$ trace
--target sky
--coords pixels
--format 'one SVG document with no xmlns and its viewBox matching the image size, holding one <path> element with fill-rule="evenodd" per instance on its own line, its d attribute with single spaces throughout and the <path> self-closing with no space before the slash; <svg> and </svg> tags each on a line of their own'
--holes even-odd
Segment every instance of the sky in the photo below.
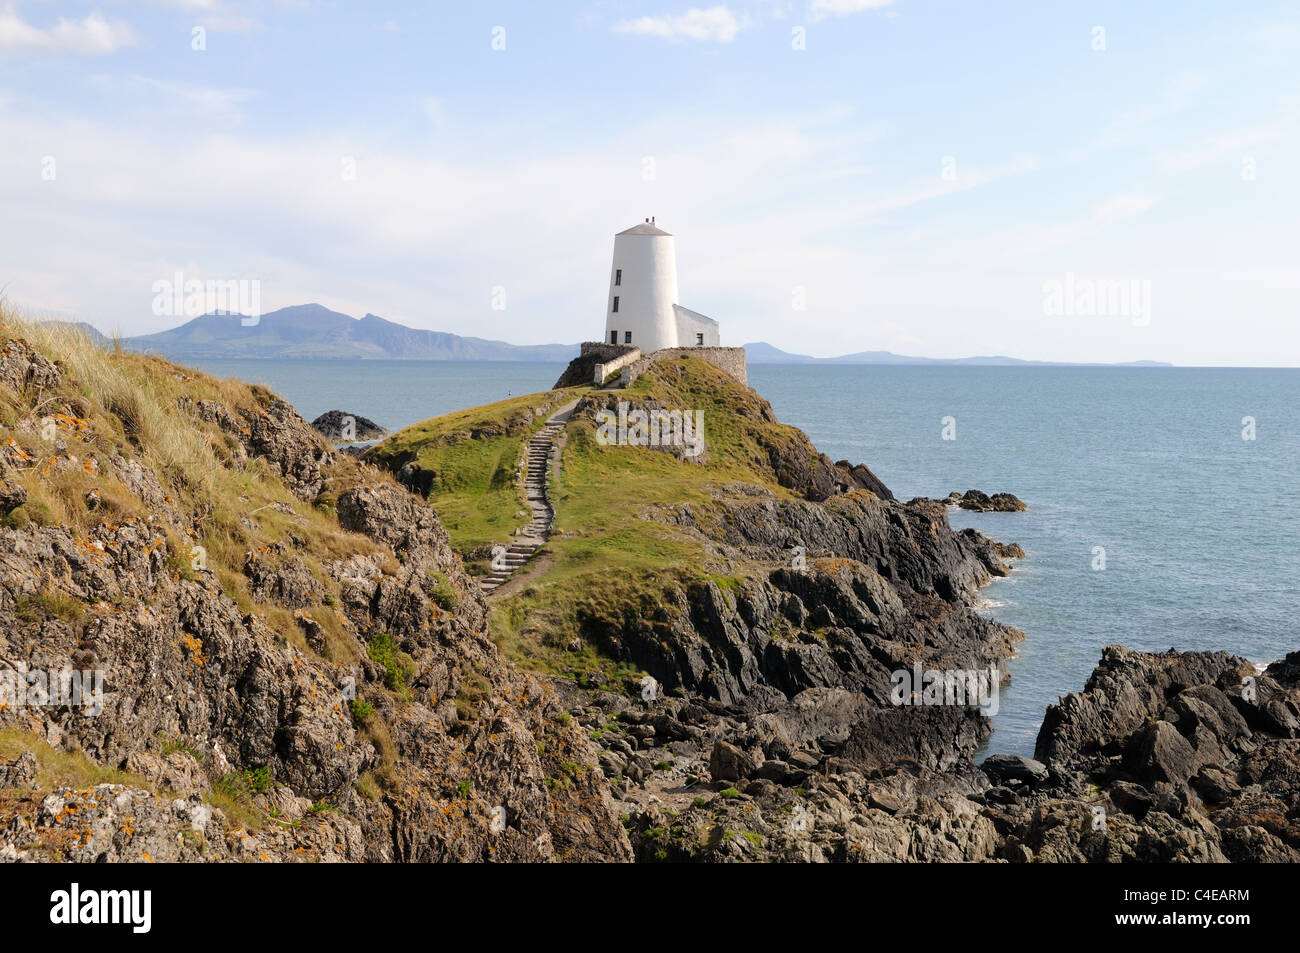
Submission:
<svg viewBox="0 0 1300 953">
<path fill-rule="evenodd" d="M 681 304 L 719 320 L 724 345 L 763 340 L 788 351 L 824 356 L 874 349 L 941 358 L 997 354 L 1039 360 L 1300 366 L 1300 6 L 1292 2 L 966 2 L 962 0 L 759 0 L 416 3 L 207 0 L 0 0 L 0 294 L 31 316 L 78 319 L 126 336 L 164 329 L 185 320 L 154 307 L 158 281 L 257 281 L 262 311 L 312 301 L 358 317 L 369 312 L 414 326 L 528 344 L 601 339 L 614 233 L 652 216 L 676 237 Z"/>
</svg>

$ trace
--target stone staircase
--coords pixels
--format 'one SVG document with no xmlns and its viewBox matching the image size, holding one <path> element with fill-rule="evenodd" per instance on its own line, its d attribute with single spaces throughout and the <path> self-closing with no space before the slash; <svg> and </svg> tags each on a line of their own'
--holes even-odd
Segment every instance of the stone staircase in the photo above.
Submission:
<svg viewBox="0 0 1300 953">
<path fill-rule="evenodd" d="M 533 556 L 549 537 L 555 513 L 546 493 L 546 478 L 556 438 L 561 434 L 576 404 L 576 400 L 558 409 L 538 432 L 531 437 L 527 446 L 525 487 L 527 504 L 532 514 L 531 521 L 506 549 L 504 557 L 491 572 L 480 580 L 481 591 L 486 595 L 500 587 Z"/>
</svg>

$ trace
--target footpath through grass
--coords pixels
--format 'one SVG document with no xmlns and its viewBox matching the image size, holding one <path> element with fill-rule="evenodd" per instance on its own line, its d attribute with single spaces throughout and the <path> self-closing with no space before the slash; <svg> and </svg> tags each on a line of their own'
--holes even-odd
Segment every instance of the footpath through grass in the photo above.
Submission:
<svg viewBox="0 0 1300 953">
<path fill-rule="evenodd" d="M 521 396 L 431 419 L 408 427 L 379 444 L 369 452 L 366 459 L 396 472 L 409 463 L 427 485 L 427 498 L 448 531 L 454 548 L 463 555 L 490 544 L 504 541 L 516 528 L 529 522 L 522 482 L 516 476 L 527 440 L 542 427 L 553 410 L 589 388 L 577 387 Z"/>
<path fill-rule="evenodd" d="M 697 519 L 708 519 L 731 483 L 757 484 L 780 496 L 792 495 L 778 484 L 771 465 L 771 449 L 806 440 L 797 429 L 778 423 L 762 399 L 707 362 L 686 357 L 654 366 L 626 391 L 597 392 L 585 387 L 524 396 L 429 420 L 398 433 L 371 451 L 371 459 L 395 469 L 409 462 L 429 473 L 429 500 L 441 516 L 462 556 L 506 536 L 525 521 L 522 484 L 514 476 L 525 443 L 553 410 L 533 417 L 533 407 L 554 407 L 587 393 L 616 410 L 619 402 L 702 412 L 706 451 L 695 461 L 647 447 L 600 444 L 593 420 L 575 415 L 566 429 L 561 479 L 550 495 L 557 515 L 548 545 L 549 568 L 516 593 L 495 600 L 491 627 L 494 637 L 516 665 L 579 677 L 595 669 L 618 676 L 621 667 L 602 657 L 580 637 L 584 629 L 602 620 L 612 625 L 629 615 L 661 610 L 665 586 L 711 578 L 730 586 L 738 569 L 714 558 L 705 542 L 690 531 L 650 516 L 654 511 L 689 503 Z"/>
</svg>

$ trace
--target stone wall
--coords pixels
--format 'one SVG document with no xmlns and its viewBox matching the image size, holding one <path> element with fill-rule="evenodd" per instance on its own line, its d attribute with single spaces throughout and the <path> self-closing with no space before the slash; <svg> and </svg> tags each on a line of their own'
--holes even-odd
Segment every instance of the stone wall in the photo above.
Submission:
<svg viewBox="0 0 1300 953">
<path fill-rule="evenodd" d="M 742 384 L 748 387 L 746 357 L 744 348 L 734 347 L 683 347 L 663 349 L 630 362 L 622 368 L 621 385 L 625 387 L 629 386 L 653 363 L 683 356 L 693 357 L 709 362 L 734 378 Z"/>
<path fill-rule="evenodd" d="M 625 348 L 625 353 L 616 356 L 603 363 L 598 363 L 594 365 L 592 381 L 595 385 L 600 386 L 608 376 L 641 359 L 641 352 L 638 347 Z"/>
<path fill-rule="evenodd" d="M 554 386 L 558 388 L 591 384 L 594 376 L 597 384 L 601 382 L 605 374 L 613 372 L 616 368 L 597 376 L 600 365 L 607 364 L 629 354 L 635 355 L 630 360 L 634 360 L 641 355 L 639 348 L 629 345 L 622 345 L 599 342 L 583 342 L 580 346 L 580 355 L 572 360 Z"/>
<path fill-rule="evenodd" d="M 620 387 L 628 387 L 653 363 L 683 356 L 691 356 L 711 363 L 748 387 L 746 356 L 743 348 L 710 347 L 685 347 L 664 349 L 644 356 L 635 345 L 621 345 L 598 342 L 583 342 L 580 347 L 580 355 L 573 360 L 554 386 L 558 388 L 594 383 L 598 386 L 610 375 L 621 370 Z"/>
<path fill-rule="evenodd" d="M 590 356 L 601 362 L 607 362 L 617 357 L 639 348 L 632 345 L 625 345 L 591 341 L 580 344 L 580 356 L 585 357 Z"/>
</svg>

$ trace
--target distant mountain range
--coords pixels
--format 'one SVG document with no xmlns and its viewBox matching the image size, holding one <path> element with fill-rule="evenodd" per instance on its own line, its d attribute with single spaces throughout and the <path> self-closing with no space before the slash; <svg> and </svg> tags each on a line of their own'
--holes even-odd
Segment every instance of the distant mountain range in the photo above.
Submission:
<svg viewBox="0 0 1300 953">
<path fill-rule="evenodd" d="M 371 314 L 358 319 L 314 303 L 283 308 L 261 316 L 257 324 L 245 327 L 239 314 L 217 312 L 200 316 L 170 330 L 122 339 L 123 346 L 130 350 L 154 352 L 178 360 L 225 358 L 268 359 L 390 359 L 418 360 L 567 362 L 579 354 L 579 344 L 516 345 L 501 341 L 412 328 Z M 748 364 L 945 365 L 992 366 L 1047 366 L 1064 362 L 1031 361 L 1002 356 L 981 356 L 955 359 L 908 356 L 885 351 L 867 351 L 827 358 L 789 353 L 763 342 L 745 344 Z M 82 322 L 76 325 L 98 342 L 108 340 L 91 326 Z M 1173 365 L 1151 361 L 1141 361 L 1111 366 L 1152 367 Z"/>
<path fill-rule="evenodd" d="M 170 330 L 124 339 L 124 346 L 132 350 L 155 352 L 174 359 L 247 358 L 258 359 L 374 359 L 567 362 L 578 354 L 578 344 L 514 345 L 505 342 L 412 328 L 369 314 L 357 319 L 314 303 L 283 308 L 261 316 L 256 325 L 244 326 L 241 315 L 229 313 L 206 313 Z"/>
<path fill-rule="evenodd" d="M 1101 365 L 1084 365 L 1080 362 L 1055 362 L 1026 360 L 1003 356 L 980 356 L 964 358 L 931 358 L 901 355 L 886 351 L 863 351 L 836 357 L 822 358 L 785 352 L 765 342 L 757 342 L 744 345 L 748 364 L 830 364 L 853 365 L 954 365 L 977 366 L 1108 366 L 1135 367 L 1172 367 L 1172 364 L 1153 361 L 1141 361 Z"/>
</svg>

